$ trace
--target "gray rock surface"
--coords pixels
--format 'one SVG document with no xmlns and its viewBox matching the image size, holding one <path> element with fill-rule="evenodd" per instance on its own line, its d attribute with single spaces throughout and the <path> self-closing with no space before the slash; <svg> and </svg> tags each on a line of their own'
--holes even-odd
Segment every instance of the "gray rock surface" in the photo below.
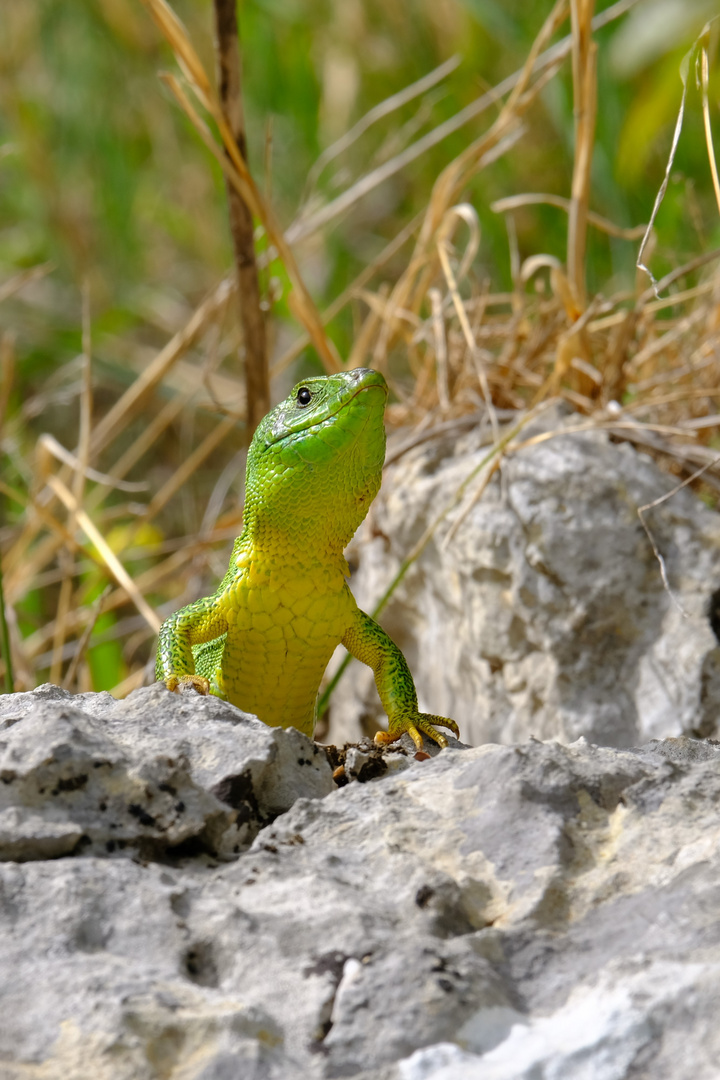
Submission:
<svg viewBox="0 0 720 1080">
<path fill-rule="evenodd" d="M 2 1080 L 317 1080 L 343 1077 L 376 1080 L 716 1080 L 720 1051 L 717 1017 L 720 981 L 720 743 L 682 738 L 652 742 L 638 751 L 540 742 L 449 750 L 326 793 L 329 768 L 315 763 L 311 744 L 293 732 L 271 731 L 222 702 L 150 688 L 115 704 L 106 695 L 70 697 L 46 689 L 0 700 L 0 794 L 3 800 L 3 856 L 0 866 L 0 1070 Z M 234 809 L 217 796 L 218 784 L 249 771 L 257 804 L 254 842 L 229 843 Z M 159 777 L 169 777 L 188 814 L 168 809 Z M 127 846 L 106 849 L 112 820 L 119 824 Z M 358 747 L 347 770 L 361 776 L 369 750 Z M 131 796 L 155 824 L 126 809 Z M 296 798 L 283 814 L 278 791 Z M 75 830 L 87 841 L 62 841 Z"/>
<path fill-rule="evenodd" d="M 117 702 L 109 693 L 72 695 L 49 684 L 29 693 L 0 697 L 0 858 L 22 861 L 82 853 L 89 855 L 132 851 L 145 858 L 173 857 L 185 852 L 227 855 L 247 847 L 262 827 L 291 806 L 298 797 L 321 797 L 334 788 L 327 756 L 309 739 L 294 730 L 273 729 L 217 698 L 172 694 L 157 683 Z"/>
<path fill-rule="evenodd" d="M 451 511 L 380 617 L 409 660 L 423 710 L 454 717 L 465 743 L 511 743 L 531 736 L 572 741 L 583 735 L 595 743 L 627 747 L 649 739 L 686 734 L 713 735 L 720 711 L 720 650 L 705 613 L 712 593 L 720 587 L 720 520 L 686 487 L 645 516 L 665 563 L 677 606 L 664 587 L 659 566 L 636 511 L 671 490 L 675 481 L 627 444 L 614 444 L 606 433 L 586 431 L 556 435 L 507 455 L 478 501 L 472 501 L 483 474 L 469 488 L 468 497 Z M 359 605 L 369 612 L 393 578 L 402 560 L 489 450 L 476 432 L 420 445 L 387 470 L 382 489 L 353 547 L 358 567 L 351 584 Z M 333 696 L 328 742 L 342 743 L 385 724 L 370 670 L 354 661 Z M 522 438 L 578 425 L 581 419 L 552 414 L 524 430 Z"/>
</svg>

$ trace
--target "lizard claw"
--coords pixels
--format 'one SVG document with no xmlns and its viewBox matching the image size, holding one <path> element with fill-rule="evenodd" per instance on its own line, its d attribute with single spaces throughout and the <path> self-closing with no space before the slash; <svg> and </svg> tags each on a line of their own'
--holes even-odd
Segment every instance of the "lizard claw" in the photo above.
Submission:
<svg viewBox="0 0 720 1080">
<path fill-rule="evenodd" d="M 188 675 L 180 677 L 173 675 L 164 680 L 166 686 L 171 692 L 183 693 L 192 690 L 202 695 L 206 695 L 210 694 L 210 683 L 208 679 L 204 677 L 196 675 Z"/>
<path fill-rule="evenodd" d="M 391 725 L 389 732 L 377 732 L 373 740 L 379 745 L 386 745 L 400 738 L 403 733 L 407 732 L 413 740 L 418 751 L 423 751 L 423 734 L 434 741 L 443 749 L 448 745 L 446 737 L 440 732 L 436 730 L 436 725 L 449 728 L 458 739 L 459 737 L 459 730 L 455 720 L 431 714 L 418 713 L 411 721 L 401 720 Z"/>
</svg>

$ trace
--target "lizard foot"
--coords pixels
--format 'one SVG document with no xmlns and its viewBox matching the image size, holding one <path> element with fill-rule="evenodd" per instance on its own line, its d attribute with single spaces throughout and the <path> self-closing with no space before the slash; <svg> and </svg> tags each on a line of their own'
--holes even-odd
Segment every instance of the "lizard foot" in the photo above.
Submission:
<svg viewBox="0 0 720 1080">
<path fill-rule="evenodd" d="M 423 751 L 423 733 L 443 748 L 448 746 L 446 737 L 440 732 L 436 730 L 436 725 L 448 728 L 459 738 L 459 730 L 455 721 L 445 717 L 429 714 L 418 713 L 412 720 L 400 720 L 391 725 L 389 732 L 377 732 L 373 740 L 379 745 L 386 745 L 400 738 L 403 733 L 408 732 L 418 751 Z"/>
<path fill-rule="evenodd" d="M 210 694 L 210 683 L 208 679 L 204 677 L 196 675 L 188 675 L 180 677 L 173 675 L 164 680 L 165 684 L 170 691 L 182 693 L 192 690 L 202 695 L 206 695 Z"/>
</svg>

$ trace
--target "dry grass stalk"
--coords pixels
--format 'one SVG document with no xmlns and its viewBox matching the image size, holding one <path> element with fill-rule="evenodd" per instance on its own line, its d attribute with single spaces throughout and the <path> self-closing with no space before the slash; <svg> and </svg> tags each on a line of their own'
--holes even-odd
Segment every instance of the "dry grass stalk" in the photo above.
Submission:
<svg viewBox="0 0 720 1080">
<path fill-rule="evenodd" d="M 88 470 L 92 413 L 91 336 L 89 283 L 83 282 L 82 299 L 82 389 L 80 399 L 80 415 L 78 453 L 73 478 L 72 495 L 76 508 L 82 505 L 86 475 Z M 53 654 L 50 669 L 50 681 L 60 685 L 62 678 L 63 652 L 66 630 L 73 599 L 73 572 L 72 567 L 74 552 L 65 544 L 59 551 L 59 560 L 63 574 L 60 589 L 53 642 Z M 74 536 L 77 528 L 77 509 L 68 508 L 67 531 Z"/>
<path fill-rule="evenodd" d="M 708 157 L 718 212 L 720 212 L 720 183 L 714 149 L 710 116 L 708 86 L 709 80 L 707 40 L 709 36 L 711 23 L 707 23 L 701 34 L 700 57 L 703 117 Z"/>
<path fill-rule="evenodd" d="M 440 290 L 433 287 L 428 290 L 428 297 L 431 304 L 433 336 L 434 342 L 438 399 L 441 413 L 446 415 L 449 411 L 450 405 L 447 357 L 447 345 L 443 313 L 442 296 Z"/>
<path fill-rule="evenodd" d="M 590 172 L 594 140 L 597 99 L 597 45 L 592 40 L 592 19 L 594 0 L 570 0 L 573 46 L 572 57 L 575 133 L 575 153 L 568 230 L 568 275 L 579 312 L 583 311 L 586 305 L 585 266 L 586 234 L 590 187 Z"/>
<path fill-rule="evenodd" d="M 66 672 L 61 684 L 63 688 L 69 690 L 73 687 L 80 664 L 84 657 L 98 618 L 102 611 L 104 601 L 110 590 L 110 586 L 106 586 L 104 590 L 91 607 L 89 617 L 75 647 Z"/>
<path fill-rule="evenodd" d="M 251 210 L 245 200 L 231 183 L 226 180 L 231 232 L 234 249 L 238 287 L 237 291 L 243 335 L 247 403 L 246 432 L 248 439 L 270 407 L 270 393 L 265 322 L 262 309 L 258 272 L 255 255 L 254 229 Z M 214 0 L 219 94 L 222 112 L 239 154 L 247 165 L 247 152 L 242 97 L 241 65 L 239 52 L 236 0 Z"/>
<path fill-rule="evenodd" d="M 90 541 L 97 549 L 110 572 L 127 594 L 155 633 L 160 629 L 161 621 L 145 599 L 105 539 L 85 512 L 78 505 L 72 494 L 57 476 L 49 476 L 46 481 L 68 510 L 75 514 L 77 524 L 83 530 Z"/>
<path fill-rule="evenodd" d="M 552 205 L 570 213 L 572 206 L 572 201 L 558 195 L 535 193 L 526 193 L 499 199 L 490 204 L 490 209 L 497 214 L 515 210 L 528 205 Z M 631 240 L 638 239 L 644 235 L 647 225 L 641 225 L 628 228 L 619 226 L 608 219 L 588 209 L 585 217 L 588 225 L 592 225 L 599 230 L 609 235 L 622 239 Z"/>
<path fill-rule="evenodd" d="M 466 310 L 462 303 L 453 271 L 450 262 L 446 241 L 440 240 L 438 244 L 438 253 L 442 268 L 464 338 L 476 369 L 483 396 L 491 421 L 495 442 L 499 440 L 499 430 L 486 371 L 470 325 Z"/>
</svg>

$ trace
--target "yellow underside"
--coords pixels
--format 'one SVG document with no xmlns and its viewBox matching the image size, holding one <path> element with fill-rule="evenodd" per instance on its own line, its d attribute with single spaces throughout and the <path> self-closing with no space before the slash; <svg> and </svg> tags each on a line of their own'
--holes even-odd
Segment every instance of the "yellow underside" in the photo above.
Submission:
<svg viewBox="0 0 720 1080">
<path fill-rule="evenodd" d="M 302 575 L 294 581 L 250 583 L 247 575 L 239 575 L 223 599 L 228 625 L 221 669 L 217 676 L 218 688 L 229 701 L 245 711 L 253 713 L 269 726 L 294 727 L 312 737 L 314 727 L 317 690 L 328 661 L 351 621 L 355 603 L 342 578 L 336 574 L 320 575 Z"/>
</svg>

